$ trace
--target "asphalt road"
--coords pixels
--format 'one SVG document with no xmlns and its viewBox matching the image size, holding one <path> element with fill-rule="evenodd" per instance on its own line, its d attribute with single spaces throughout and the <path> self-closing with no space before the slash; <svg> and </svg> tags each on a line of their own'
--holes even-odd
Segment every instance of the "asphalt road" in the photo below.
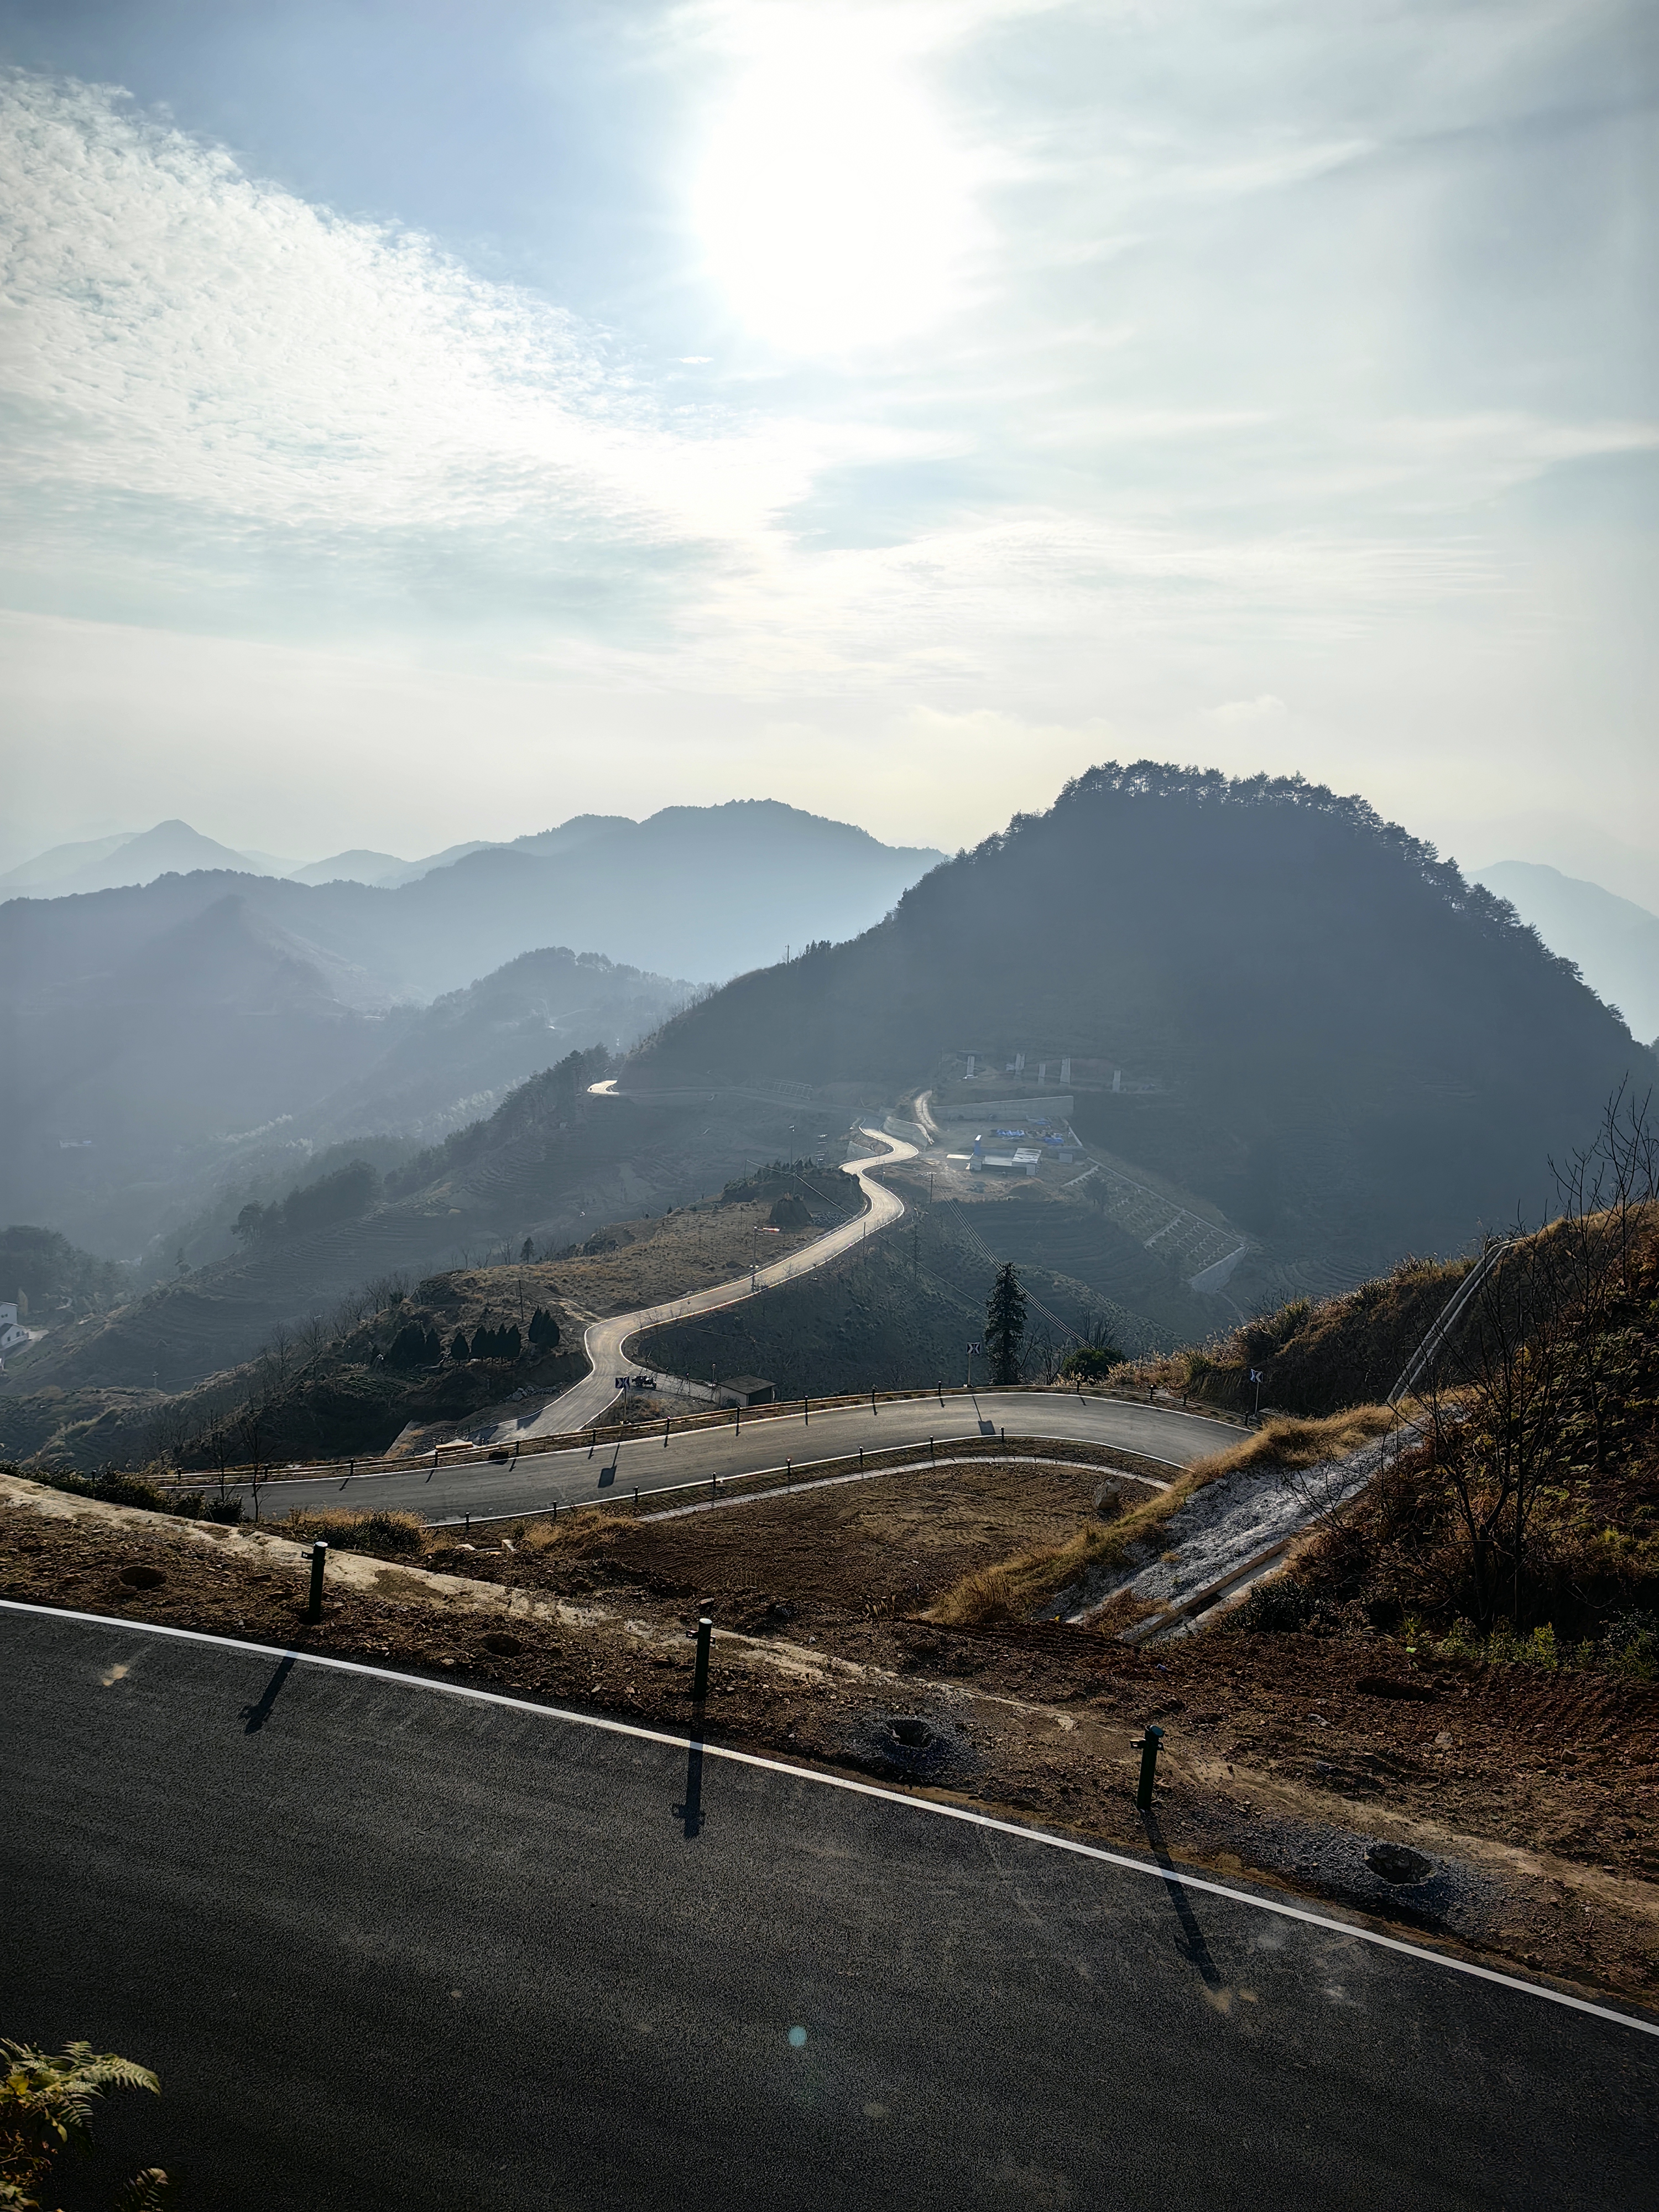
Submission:
<svg viewBox="0 0 1659 2212">
<path fill-rule="evenodd" d="M 868 1159 L 840 1164 L 842 1171 L 856 1181 L 867 1203 L 864 1211 L 780 1261 L 740 1278 L 655 1306 L 591 1322 L 584 1334 L 584 1350 L 590 1362 L 590 1375 L 543 1407 L 521 1433 L 527 1436 L 566 1434 L 600 1420 L 617 1395 L 613 1378 L 629 1365 L 623 1352 L 629 1340 L 647 1329 L 693 1316 L 724 1309 L 818 1269 L 899 1218 L 906 1212 L 902 1200 L 874 1179 L 871 1171 L 915 1156 L 916 1148 L 872 1129 L 861 1133 L 885 1151 Z"/>
<path fill-rule="evenodd" d="M 901 1401 L 838 1407 L 755 1419 L 735 1432 L 731 1427 L 651 1435 L 618 1444 L 540 1453 L 514 1464 L 415 1465 L 405 1472 L 274 1480 L 261 1486 L 261 1518 L 277 1518 L 298 1504 L 409 1508 L 433 1521 L 544 1511 L 552 1504 L 580 1504 L 708 1480 L 907 1444 L 954 1442 L 987 1433 L 1109 1444 L 1178 1467 L 1240 1441 L 1237 1425 L 1150 1406 L 1096 1398 L 988 1391 Z"/>
<path fill-rule="evenodd" d="M 1659 2039 L 1193 1888 L 805 1778 L 674 1747 L 309 1662 L 2 1610 L 0 1856 L 5 1897 L 5 2033 L 51 2045 L 82 2036 L 157 2067 L 165 2094 L 106 2105 L 96 2168 L 65 2166 L 67 2211 L 107 2202 L 110 2174 L 152 2160 L 186 2170 L 198 2212 L 521 2212 L 538 2207 L 854 2212 L 859 2208 L 1261 2208 L 1262 2212 L 1652 2206 Z"/>
</svg>

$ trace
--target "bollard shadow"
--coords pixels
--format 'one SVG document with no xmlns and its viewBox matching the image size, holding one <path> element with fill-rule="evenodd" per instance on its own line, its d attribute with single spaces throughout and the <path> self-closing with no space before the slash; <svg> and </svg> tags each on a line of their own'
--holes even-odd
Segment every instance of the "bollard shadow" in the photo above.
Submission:
<svg viewBox="0 0 1659 2212">
<path fill-rule="evenodd" d="M 1141 1813 L 1141 1823 L 1155 1859 L 1166 1875 L 1165 1887 L 1181 1929 L 1176 1946 L 1177 1953 L 1195 1967 L 1207 1988 L 1218 1993 L 1224 1985 L 1175 1863 L 1164 1841 L 1156 1813 Z"/>
<path fill-rule="evenodd" d="M 245 1721 L 245 1734 L 253 1734 L 263 1729 L 288 1676 L 296 1663 L 293 1654 L 280 1660 L 257 1704 L 240 1708 L 238 1717 Z"/>
<path fill-rule="evenodd" d="M 695 1840 L 702 1827 L 702 1786 L 703 1748 L 700 1737 L 701 1714 L 698 1714 L 699 1735 L 688 1742 L 686 1775 L 684 1802 L 672 1808 L 673 1817 L 682 1822 L 685 1840 Z"/>
</svg>

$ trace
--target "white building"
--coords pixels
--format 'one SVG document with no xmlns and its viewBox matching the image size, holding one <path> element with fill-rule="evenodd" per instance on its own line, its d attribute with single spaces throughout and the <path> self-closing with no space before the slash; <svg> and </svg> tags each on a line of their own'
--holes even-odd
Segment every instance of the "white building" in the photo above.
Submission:
<svg viewBox="0 0 1659 2212">
<path fill-rule="evenodd" d="M 17 1304 L 14 1302 L 0 1302 L 0 1353 L 27 1342 L 30 1332 L 20 1323 Z"/>
</svg>

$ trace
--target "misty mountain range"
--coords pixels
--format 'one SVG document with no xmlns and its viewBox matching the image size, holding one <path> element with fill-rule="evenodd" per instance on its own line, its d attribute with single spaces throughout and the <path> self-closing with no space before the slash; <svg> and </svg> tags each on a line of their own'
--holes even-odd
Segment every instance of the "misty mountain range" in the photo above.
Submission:
<svg viewBox="0 0 1659 2212">
<path fill-rule="evenodd" d="M 151 830 L 59 846 L 0 873 L 0 896 L 53 897 L 148 884 L 164 873 L 230 870 L 314 885 L 343 881 L 392 889 L 483 851 L 517 851 L 550 857 L 645 828 L 626 817 L 583 816 L 548 830 L 505 841 L 472 840 L 415 860 L 368 848 L 352 848 L 302 866 L 272 855 L 228 848 L 175 819 Z M 1540 863 L 1503 860 L 1472 872 L 1471 878 L 1510 902 L 1553 951 L 1575 962 L 1597 994 L 1622 1012 L 1638 1036 L 1659 1040 L 1659 915 L 1596 884 Z M 892 848 L 912 863 L 918 876 L 944 856 L 927 848 Z"/>
<path fill-rule="evenodd" d="M 1293 781 L 1241 782 L 1144 763 L 1091 770 L 1054 805 L 915 881 L 879 920 L 886 885 L 872 865 L 863 930 L 815 940 L 711 992 L 664 971 L 544 946 L 486 959 L 580 899 L 619 938 L 704 945 L 802 911 L 780 889 L 793 855 L 885 849 L 781 808 L 690 810 L 573 839 L 562 853 L 481 849 L 398 887 L 302 884 L 217 871 L 0 908 L 0 1107 L 14 1139 L 0 1158 L 0 1213 L 42 1219 L 95 1250 L 131 1253 L 163 1226 L 189 1246 L 187 1271 L 76 1351 L 64 1380 L 186 1380 L 246 1352 L 262 1329 L 380 1268 L 453 1264 L 457 1251 L 572 1238 L 608 1212 L 681 1203 L 757 1157 L 794 1156 L 860 1111 L 924 1090 L 969 1114 L 986 1079 L 964 1080 L 969 1051 L 997 1089 L 1014 1057 L 1073 1060 L 1073 1123 L 1088 1144 L 1196 1194 L 1253 1248 L 1234 1284 L 1246 1299 L 1300 1280 L 1353 1280 L 1414 1249 L 1458 1249 L 1480 1230 L 1548 1206 L 1547 1159 L 1588 1137 L 1608 1091 L 1656 1073 L 1652 1054 L 1507 904 L 1358 802 Z M 1101 1212 L 1101 1187 L 1065 1188 L 979 1216 L 999 1255 L 1053 1267 L 1189 1335 L 1204 1315 L 1180 1267 Z M 230 1249 L 238 1193 L 267 1199 L 359 1154 L 386 1176 L 362 1217 L 260 1254 Z M 590 1103 L 578 1056 L 627 1053 L 617 1099 Z M 477 958 L 488 971 L 422 1006 L 408 993 Z"/>
<path fill-rule="evenodd" d="M 131 1256 L 159 1227 L 199 1210 L 216 1176 L 267 1172 L 283 1157 L 301 1165 L 309 1145 L 359 1133 L 440 1133 L 575 1048 L 627 1048 L 688 1000 L 701 982 L 781 955 L 790 940 L 853 934 L 881 915 L 935 856 L 884 847 L 862 831 L 765 801 L 667 810 L 645 823 L 592 817 L 502 847 L 482 848 L 390 888 L 337 879 L 314 885 L 222 868 L 167 873 L 143 885 L 9 901 L 0 908 L 0 1218 L 41 1221 L 107 1255 Z"/>
<path fill-rule="evenodd" d="M 483 851 L 517 852 L 550 859 L 605 842 L 612 847 L 612 859 L 624 860 L 635 835 L 659 824 L 658 840 L 714 813 L 768 811 L 775 834 L 811 823 L 828 834 L 843 863 L 852 863 L 853 840 L 876 852 L 897 854 L 911 880 L 944 856 L 930 848 L 888 848 L 851 825 L 830 822 L 772 801 L 732 801 L 724 808 L 672 807 L 642 823 L 623 816 L 583 815 L 549 830 L 505 841 L 471 840 L 410 861 L 385 852 L 358 848 L 302 865 L 271 855 L 228 848 L 174 818 L 143 833 L 126 833 L 54 848 L 0 873 L 0 896 L 54 897 L 146 884 L 163 874 L 224 870 L 287 879 L 311 886 L 341 881 L 393 888 Z"/>
</svg>

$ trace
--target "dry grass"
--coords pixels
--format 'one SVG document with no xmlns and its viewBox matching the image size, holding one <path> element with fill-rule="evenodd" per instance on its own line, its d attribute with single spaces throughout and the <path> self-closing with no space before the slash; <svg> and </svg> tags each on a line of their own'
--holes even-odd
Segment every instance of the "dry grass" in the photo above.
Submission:
<svg viewBox="0 0 1659 2212">
<path fill-rule="evenodd" d="M 301 1543 L 323 1539 L 334 1549 L 421 1555 L 431 1533 L 419 1515 L 405 1510 L 355 1510 L 338 1508 L 295 1509 L 283 1520 L 269 1524 L 272 1532 Z"/>
<path fill-rule="evenodd" d="M 1398 1416 L 1384 1404 L 1356 1407 L 1322 1418 L 1276 1417 L 1236 1444 L 1192 1464 L 1183 1479 L 1189 1491 L 1220 1475 L 1249 1467 L 1299 1470 L 1348 1456 L 1387 1431 Z"/>
<path fill-rule="evenodd" d="M 701 1204 L 652 1218 L 607 1224 L 597 1233 L 616 1240 L 612 1251 L 534 1265 L 521 1271 L 537 1295 L 554 1294 L 586 1314 L 610 1315 L 665 1302 L 746 1274 L 752 1256 L 767 1267 L 823 1233 L 813 1227 L 773 1232 L 768 1227 L 771 1200 Z M 507 1267 L 495 1272 L 507 1281 L 519 1271 Z M 848 1202 L 858 1194 L 849 1184 Z"/>
<path fill-rule="evenodd" d="M 512 1539 L 519 1551 L 533 1556 L 554 1550 L 586 1553 L 615 1541 L 620 1532 L 635 1527 L 633 1516 L 587 1508 L 551 1518 L 538 1518 L 513 1531 Z"/>
<path fill-rule="evenodd" d="M 1126 1567 L 1132 1547 L 1149 1542 L 1194 1492 L 1221 1476 L 1244 1468 L 1301 1469 L 1347 1456 L 1386 1431 L 1395 1417 L 1389 1407 L 1371 1405 L 1319 1419 L 1278 1419 L 1233 1447 L 1194 1462 L 1164 1490 L 1111 1520 L 1089 1522 L 1062 1543 L 1033 1547 L 966 1576 L 931 1607 L 927 1617 L 944 1626 L 979 1627 L 998 1620 L 1023 1619 L 1097 1567 Z"/>
</svg>

